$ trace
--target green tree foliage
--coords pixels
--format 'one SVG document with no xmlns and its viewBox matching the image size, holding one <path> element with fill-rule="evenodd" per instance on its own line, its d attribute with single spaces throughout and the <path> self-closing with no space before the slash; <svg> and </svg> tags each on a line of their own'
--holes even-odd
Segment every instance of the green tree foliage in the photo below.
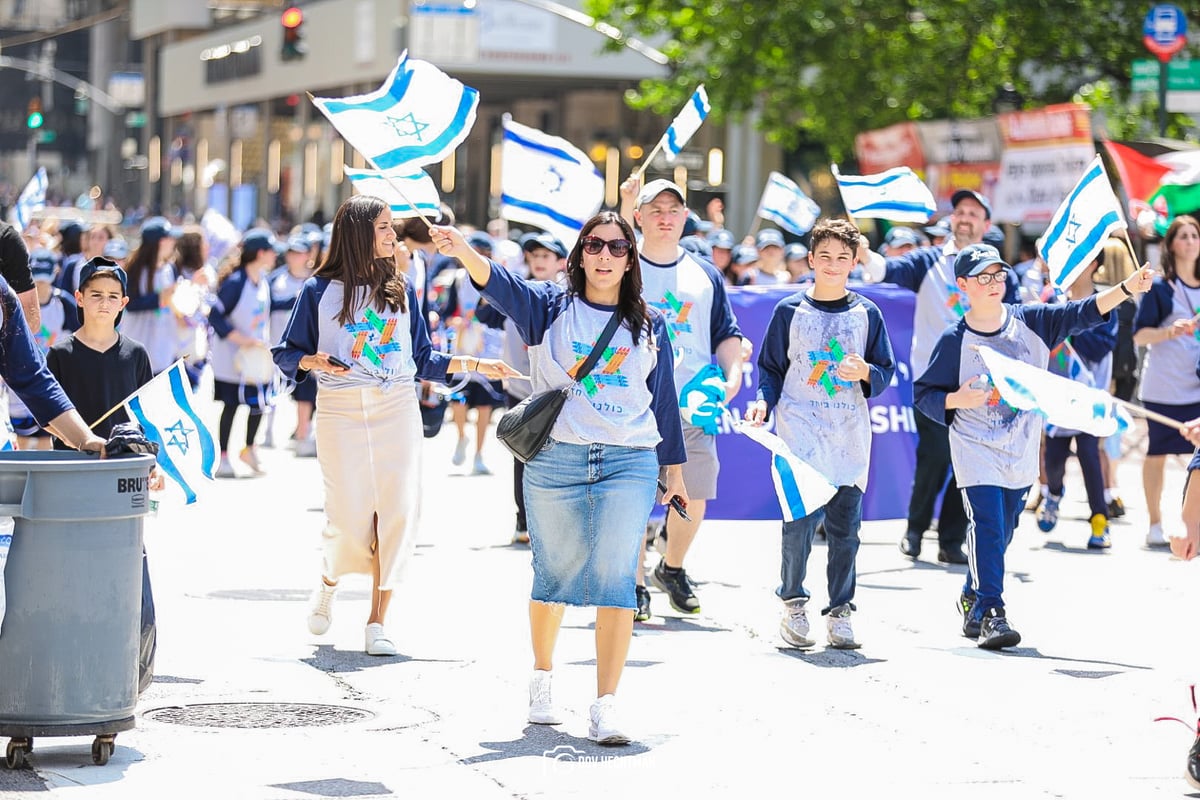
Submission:
<svg viewBox="0 0 1200 800">
<path fill-rule="evenodd" d="M 587 0 L 589 14 L 656 45 L 672 60 L 672 74 L 664 80 L 646 80 L 627 99 L 636 107 L 672 115 L 696 85 L 704 81 L 716 115 L 739 115 L 758 108 L 767 138 L 789 147 L 805 141 L 823 144 L 836 161 L 852 155 L 855 133 L 903 121 L 991 115 L 999 88 L 1011 83 L 1030 106 L 1069 101 L 1086 85 L 1105 81 L 1119 100 L 1127 98 L 1131 60 L 1149 57 L 1141 41 L 1142 21 L 1151 4 L 1147 0 L 785 0 Z"/>
</svg>

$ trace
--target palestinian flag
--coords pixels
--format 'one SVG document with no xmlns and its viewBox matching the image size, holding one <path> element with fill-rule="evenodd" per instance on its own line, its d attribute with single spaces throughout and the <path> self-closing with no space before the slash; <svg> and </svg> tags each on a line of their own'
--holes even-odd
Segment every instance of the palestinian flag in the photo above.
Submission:
<svg viewBox="0 0 1200 800">
<path fill-rule="evenodd" d="M 1155 213 L 1155 228 L 1159 235 L 1164 235 L 1174 218 L 1182 214 L 1195 214 L 1200 211 L 1200 184 L 1182 185 L 1168 184 L 1162 186 L 1148 199 L 1148 203 Z"/>
</svg>

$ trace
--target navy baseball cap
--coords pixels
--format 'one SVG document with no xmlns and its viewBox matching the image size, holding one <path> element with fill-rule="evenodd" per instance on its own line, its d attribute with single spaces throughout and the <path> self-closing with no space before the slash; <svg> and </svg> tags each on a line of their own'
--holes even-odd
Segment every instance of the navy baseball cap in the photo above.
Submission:
<svg viewBox="0 0 1200 800">
<path fill-rule="evenodd" d="M 719 248 L 732 250 L 736 243 L 733 234 L 727 230 L 722 228 L 716 229 L 709 233 L 708 238 L 709 245 L 714 249 Z"/>
<path fill-rule="evenodd" d="M 79 286 L 78 290 L 82 292 L 90 280 L 99 275 L 114 278 L 120 283 L 123 296 L 127 295 L 127 285 L 128 281 L 127 274 L 121 266 L 111 259 L 100 256 L 91 259 L 81 267 Z M 84 311 L 81 303 L 78 312 L 80 322 L 84 322 Z M 119 325 L 123 314 L 123 310 L 115 316 L 114 325 Z"/>
<path fill-rule="evenodd" d="M 975 191 L 966 189 L 959 189 L 952 194 L 951 201 L 951 207 L 957 207 L 960 202 L 965 199 L 973 199 L 984 208 L 986 218 L 991 219 L 991 209 L 990 204 L 983 195 Z"/>
<path fill-rule="evenodd" d="M 680 246 L 684 249 L 694 254 L 703 256 L 705 258 L 711 260 L 712 256 L 712 249 L 710 244 L 705 239 L 698 235 L 683 236 L 680 241 Z"/>
<path fill-rule="evenodd" d="M 948 237 L 952 233 L 948 217 L 944 217 L 931 226 L 926 226 L 924 229 L 927 234 L 932 237 Z"/>
<path fill-rule="evenodd" d="M 954 269 L 956 278 L 964 278 L 974 276 L 979 274 L 989 267 L 998 264 L 1010 268 L 1000 255 L 999 251 L 993 246 L 985 244 L 974 244 L 968 246 L 959 252 L 955 260 Z"/>
<path fill-rule="evenodd" d="M 637 208 L 652 201 L 664 192 L 669 192 L 675 195 L 679 199 L 681 203 L 686 203 L 684 192 L 678 185 L 671 181 L 666 179 L 657 179 L 645 185 L 639 193 L 637 203 Z"/>
<path fill-rule="evenodd" d="M 789 261 L 798 259 L 802 259 L 808 256 L 809 252 L 808 248 L 801 243 L 790 243 L 785 248 L 785 260 Z"/>
<path fill-rule="evenodd" d="M 146 220 L 142 225 L 140 231 L 140 235 L 142 243 L 149 242 L 158 242 L 165 238 L 170 237 L 177 238 L 180 234 L 165 217 L 158 216 Z"/>
<path fill-rule="evenodd" d="M 279 251 L 279 243 L 271 230 L 264 228 L 253 228 L 246 232 L 241 243 L 242 254 L 253 256 L 264 250 Z"/>
<path fill-rule="evenodd" d="M 125 259 L 129 257 L 130 251 L 128 243 L 122 238 L 118 237 L 110 240 L 106 244 L 102 255 L 106 258 L 111 259 Z"/>
<path fill-rule="evenodd" d="M 701 223 L 701 219 L 695 211 L 689 210 L 684 225 L 682 236 L 694 236 L 700 232 Z"/>
<path fill-rule="evenodd" d="M 528 253 L 535 249 L 541 248 L 551 251 L 557 258 L 566 258 L 568 254 L 565 246 L 558 238 L 547 232 L 536 233 L 530 232 L 521 237 L 520 245 L 523 252 Z"/>
<path fill-rule="evenodd" d="M 310 234 L 298 234 L 290 237 L 287 241 L 287 251 L 292 252 L 303 253 L 307 254 L 311 246 Z M 317 237 L 322 236 L 318 230 Z"/>
<path fill-rule="evenodd" d="M 732 264 L 743 265 L 757 262 L 759 259 L 759 252 L 754 246 L 746 245 L 739 245 L 733 248 L 732 257 Z"/>
<path fill-rule="evenodd" d="M 916 231 L 911 228 L 904 226 L 898 226 L 889 230 L 884 239 L 885 244 L 892 246 L 916 245 L 920 244 L 920 239 Z"/>
<path fill-rule="evenodd" d="M 58 262 L 58 257 L 51 251 L 44 248 L 36 248 L 29 254 L 29 266 L 34 280 L 41 279 L 47 281 L 52 281 Z"/>
<path fill-rule="evenodd" d="M 982 241 L 997 248 L 1003 247 L 1006 238 L 1003 230 L 995 225 L 991 225 L 987 231 L 983 234 Z"/>
<path fill-rule="evenodd" d="M 494 248 L 494 241 L 490 235 L 483 231 L 473 231 L 465 237 L 468 244 L 474 249 L 478 250 L 482 249 L 491 252 Z"/>
<path fill-rule="evenodd" d="M 766 247 L 772 246 L 785 247 L 785 242 L 783 236 L 778 230 L 769 228 L 759 232 L 756 242 L 756 247 L 760 250 Z"/>
</svg>

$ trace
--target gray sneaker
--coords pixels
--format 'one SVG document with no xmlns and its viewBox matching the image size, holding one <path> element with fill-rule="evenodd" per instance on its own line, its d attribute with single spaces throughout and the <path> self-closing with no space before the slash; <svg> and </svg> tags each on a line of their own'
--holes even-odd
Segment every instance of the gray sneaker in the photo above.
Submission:
<svg viewBox="0 0 1200 800">
<path fill-rule="evenodd" d="M 780 635 L 788 645 L 798 648 L 808 648 L 815 645 L 815 641 L 809 637 L 810 625 L 806 611 L 806 605 L 808 598 L 795 598 L 784 601 L 784 612 L 780 624 Z"/>
<path fill-rule="evenodd" d="M 862 645 L 856 641 L 850 620 L 851 609 L 848 603 L 829 610 L 826 621 L 828 644 L 835 649 L 859 649 Z"/>
</svg>

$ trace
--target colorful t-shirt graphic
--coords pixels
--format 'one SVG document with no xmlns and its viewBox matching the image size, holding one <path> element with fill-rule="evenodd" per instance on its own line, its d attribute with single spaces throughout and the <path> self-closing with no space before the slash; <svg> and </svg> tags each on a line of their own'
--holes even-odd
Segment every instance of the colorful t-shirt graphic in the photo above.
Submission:
<svg viewBox="0 0 1200 800">
<path fill-rule="evenodd" d="M 839 392 L 850 388 L 852 384 L 837 377 L 836 372 L 840 363 L 846 356 L 846 352 L 836 337 L 832 337 L 822 349 L 808 351 L 808 358 L 812 367 L 807 380 L 808 386 L 813 387 L 820 386 L 828 396 L 832 398 Z"/>
<path fill-rule="evenodd" d="M 604 386 L 621 387 L 628 387 L 628 381 L 621 371 L 622 364 L 631 351 L 629 347 L 620 347 L 608 346 L 603 352 L 590 372 L 580 383 L 589 398 L 594 398 Z M 576 375 L 592 350 L 594 344 L 577 341 L 572 341 L 572 349 L 577 359 L 574 366 L 567 373 L 573 377 Z"/>
<path fill-rule="evenodd" d="M 399 320 L 395 317 L 382 318 L 374 309 L 367 308 L 362 313 L 359 321 L 345 325 L 344 329 L 355 338 L 349 354 L 354 361 L 366 361 L 377 368 L 382 368 L 384 358 L 390 353 L 400 353 L 401 346 L 394 336 Z"/>
</svg>

